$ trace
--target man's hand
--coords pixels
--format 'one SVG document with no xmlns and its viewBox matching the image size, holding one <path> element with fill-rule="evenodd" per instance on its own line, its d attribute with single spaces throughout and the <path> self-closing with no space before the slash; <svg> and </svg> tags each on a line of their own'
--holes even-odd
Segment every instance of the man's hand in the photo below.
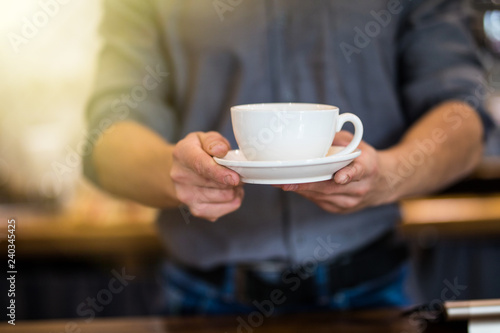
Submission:
<svg viewBox="0 0 500 333">
<path fill-rule="evenodd" d="M 181 204 L 187 205 L 192 215 L 213 221 L 239 208 L 243 198 L 243 190 L 237 173 L 219 165 L 213 160 L 212 156 L 223 157 L 231 147 L 225 138 L 215 132 L 190 134 L 176 144 L 169 143 L 152 130 L 134 121 L 124 121 L 113 125 L 112 130 L 106 131 L 94 149 L 93 160 L 101 187 L 112 193 L 153 207 L 174 209 Z"/>
<path fill-rule="evenodd" d="M 230 148 L 229 142 L 217 132 L 202 133 L 198 132 L 189 134 L 175 145 L 170 176 L 174 182 L 177 199 L 188 207 L 192 215 L 212 221 L 216 221 L 220 217 L 236 210 L 240 207 L 243 199 L 244 193 L 238 174 L 231 170 L 217 164 L 212 157 L 224 157 Z"/>
<path fill-rule="evenodd" d="M 462 178 L 473 170 L 481 160 L 483 129 L 479 115 L 467 104 L 457 101 L 447 101 L 430 110 L 409 129 L 400 142 L 386 150 L 377 150 L 363 141 L 359 146 L 363 153 L 349 165 L 337 172 L 331 180 L 322 182 L 279 186 L 286 191 L 295 191 L 314 202 L 327 211 L 337 213 L 347 213 L 367 207 L 393 202 L 408 196 L 428 194 L 441 189 Z M 338 132 L 333 144 L 346 145 L 353 136 L 346 132 Z"/>
<path fill-rule="evenodd" d="M 340 170 L 333 176 L 331 180 L 319 182 L 300 184 L 279 185 L 284 191 L 294 191 L 309 199 L 328 212 L 337 213 L 346 213 L 354 211 L 370 206 L 381 204 L 391 199 L 391 189 L 384 175 L 385 162 L 383 160 L 385 156 L 366 143 L 362 141 L 358 148 L 362 151 L 360 156 L 347 166 Z M 345 131 L 341 131 L 335 135 L 334 145 L 346 145 L 352 140 L 352 134 Z"/>
</svg>

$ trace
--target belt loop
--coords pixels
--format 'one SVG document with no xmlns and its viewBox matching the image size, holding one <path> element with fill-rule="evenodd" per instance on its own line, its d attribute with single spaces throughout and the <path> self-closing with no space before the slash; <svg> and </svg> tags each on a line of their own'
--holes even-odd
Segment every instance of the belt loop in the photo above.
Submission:
<svg viewBox="0 0 500 333">
<path fill-rule="evenodd" d="M 315 275 L 316 290 L 317 300 L 319 304 L 328 304 L 330 291 L 329 284 L 330 284 L 327 267 L 323 264 L 319 264 L 316 270 Z"/>
<path fill-rule="evenodd" d="M 224 298 L 230 299 L 234 299 L 236 292 L 235 292 L 237 289 L 235 277 L 235 272 L 236 270 L 234 265 L 227 265 L 225 268 L 224 280 L 222 286 L 221 292 Z"/>
<path fill-rule="evenodd" d="M 236 300 L 242 304 L 248 303 L 247 286 L 247 272 L 245 268 L 240 265 L 236 265 L 233 269 L 232 277 L 233 277 L 232 283 L 234 284 L 235 288 L 234 293 Z"/>
</svg>

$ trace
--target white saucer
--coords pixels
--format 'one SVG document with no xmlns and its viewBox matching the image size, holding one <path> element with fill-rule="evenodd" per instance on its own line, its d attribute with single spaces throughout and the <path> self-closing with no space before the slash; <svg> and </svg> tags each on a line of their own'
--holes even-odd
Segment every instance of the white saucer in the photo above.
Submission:
<svg viewBox="0 0 500 333">
<path fill-rule="evenodd" d="M 333 146 L 329 149 L 327 156 L 320 158 L 291 161 L 248 161 L 239 150 L 232 150 L 223 158 L 213 157 L 216 162 L 237 172 L 241 177 L 242 182 L 254 184 L 286 184 L 305 183 L 322 181 L 331 179 L 333 174 L 340 169 L 344 167 L 361 154 L 359 149 L 349 154 L 343 155 L 334 155 L 345 147 Z"/>
</svg>

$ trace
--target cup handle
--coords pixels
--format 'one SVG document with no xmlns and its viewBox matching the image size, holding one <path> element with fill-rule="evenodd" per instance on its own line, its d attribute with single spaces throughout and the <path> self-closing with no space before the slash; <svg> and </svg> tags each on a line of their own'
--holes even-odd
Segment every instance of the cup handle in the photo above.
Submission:
<svg viewBox="0 0 500 333">
<path fill-rule="evenodd" d="M 346 122 L 351 122 L 354 126 L 355 131 L 354 132 L 354 136 L 351 142 L 342 150 L 335 155 L 343 155 L 351 153 L 357 148 L 360 143 L 362 139 L 363 133 L 363 126 L 361 120 L 355 115 L 351 113 L 345 113 L 341 114 L 340 113 L 337 123 L 336 133 L 337 131 L 338 133 Z"/>
</svg>

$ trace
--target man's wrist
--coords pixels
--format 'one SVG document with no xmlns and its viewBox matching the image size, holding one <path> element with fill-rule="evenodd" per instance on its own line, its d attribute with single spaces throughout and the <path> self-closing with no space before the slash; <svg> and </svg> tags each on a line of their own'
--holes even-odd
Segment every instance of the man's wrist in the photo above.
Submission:
<svg viewBox="0 0 500 333">
<path fill-rule="evenodd" d="M 410 175 L 411 174 L 402 172 L 401 161 L 402 151 L 400 147 L 396 146 L 389 149 L 380 151 L 379 153 L 380 169 L 380 180 L 379 185 L 385 189 L 386 194 L 384 197 L 384 203 L 392 203 L 397 201 L 403 197 L 402 189 L 404 188 L 405 182 Z"/>
</svg>

